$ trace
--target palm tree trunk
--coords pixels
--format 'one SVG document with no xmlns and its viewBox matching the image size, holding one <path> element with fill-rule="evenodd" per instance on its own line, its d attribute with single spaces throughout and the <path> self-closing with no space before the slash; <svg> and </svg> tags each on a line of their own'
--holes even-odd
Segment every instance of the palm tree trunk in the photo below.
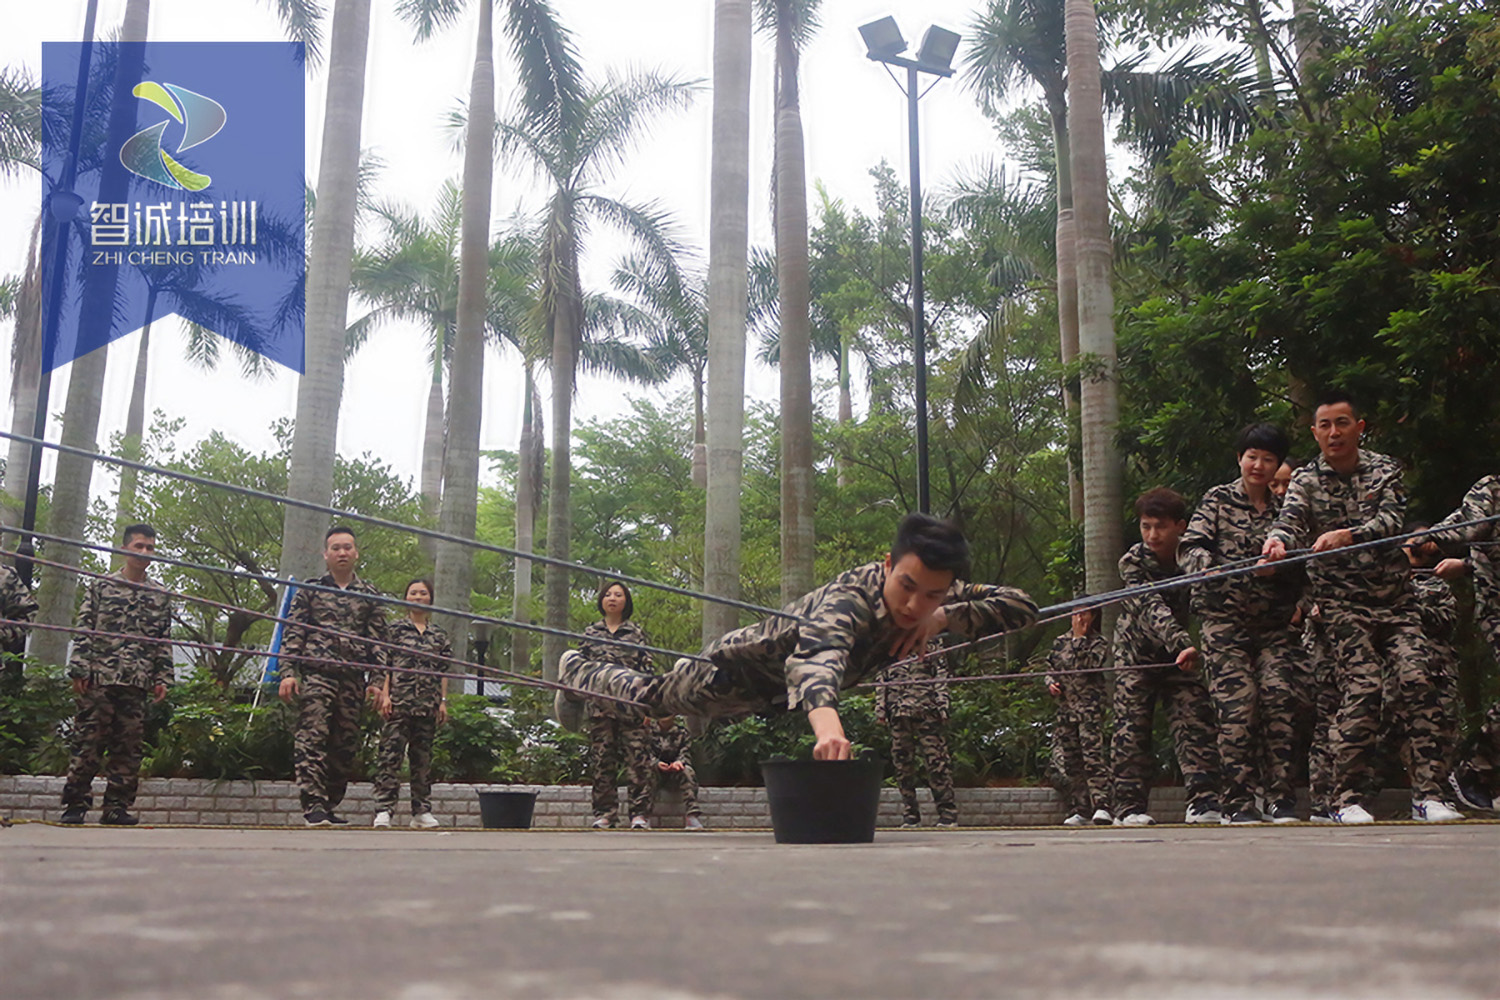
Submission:
<svg viewBox="0 0 1500 1000">
<path fill-rule="evenodd" d="M 39 242 L 43 217 L 39 212 L 29 243 L 26 268 L 17 300 L 12 349 L 12 432 L 28 436 L 33 435 L 41 371 L 42 337 L 42 299 Z M 0 505 L 0 523 L 10 528 L 19 525 L 29 483 L 30 445 L 12 439 L 9 445 L 4 478 L 5 502 Z M 11 548 L 19 541 L 18 536 L 6 536 L 0 547 Z"/>
<path fill-rule="evenodd" d="M 743 423 L 747 281 L 749 140 L 749 101 L 751 54 L 751 0 L 715 0 L 709 256 L 709 359 L 707 405 L 708 482 L 705 531 L 704 588 L 710 594 L 734 598 L 740 597 L 740 496 L 743 474 Z M 702 633 L 705 643 L 738 626 L 738 612 L 718 604 L 704 604 Z"/>
<path fill-rule="evenodd" d="M 704 368 L 694 367 L 692 373 L 692 384 L 694 411 L 693 436 L 693 445 L 691 463 L 691 480 L 694 486 L 700 489 L 705 489 L 707 485 L 707 456 L 704 399 Z"/>
<path fill-rule="evenodd" d="M 571 453 L 571 401 L 574 393 L 577 353 L 581 335 L 582 313 L 578 282 L 576 233 L 572 228 L 568 209 L 560 204 L 554 208 L 568 228 L 558 247 L 556 315 L 554 321 L 551 368 L 552 376 L 552 462 L 548 502 L 547 555 L 564 561 L 570 558 L 571 526 L 570 489 Z M 548 564 L 544 576 L 545 622 L 550 628 L 567 630 L 570 626 L 570 572 L 566 568 Z M 543 679 L 556 680 L 558 662 L 567 645 L 562 637 L 548 634 L 543 639 Z"/>
<path fill-rule="evenodd" d="M 122 446 L 122 457 L 137 462 L 141 460 L 145 425 L 145 400 L 149 368 L 150 336 L 158 290 L 153 286 L 148 289 L 145 320 L 138 351 Z M 115 537 L 119 537 L 124 526 L 140 519 L 136 506 L 138 472 L 134 468 L 122 467 L 115 519 Z"/>
<path fill-rule="evenodd" d="M 1123 477 L 1116 441 L 1119 418 L 1117 364 L 1113 323 L 1112 265 L 1097 22 L 1093 0 L 1066 0 L 1066 21 L 1070 152 L 1076 225 L 1080 356 L 1090 369 L 1081 382 L 1086 578 L 1091 594 L 1113 589 L 1118 585 L 1117 561 L 1123 547 Z"/>
<path fill-rule="evenodd" d="M 465 142 L 457 324 L 450 378 L 447 437 L 444 452 L 439 527 L 447 535 L 470 540 L 475 535 L 484 359 L 484 327 L 487 310 L 489 267 L 488 251 L 495 124 L 492 0 L 481 0 Z M 445 606 L 467 613 L 472 592 L 473 547 L 458 541 L 438 541 L 434 582 Z M 466 615 L 445 616 L 450 633 L 462 635 L 467 627 Z"/>
<path fill-rule="evenodd" d="M 777 250 L 780 328 L 781 474 L 781 591 L 784 604 L 813 589 L 814 519 L 812 418 L 809 301 L 809 257 L 804 142 L 798 95 L 798 54 L 792 35 L 792 17 L 784 0 L 777 5 L 777 129 L 775 174 Z"/>
<path fill-rule="evenodd" d="M 853 421 L 850 366 L 850 335 L 845 331 L 841 331 L 839 342 L 838 373 L 838 421 L 840 428 L 845 428 Z M 840 488 L 848 486 L 849 482 L 847 459 L 841 446 L 839 453 L 835 456 L 836 482 Z"/>
<path fill-rule="evenodd" d="M 371 0 L 336 0 L 331 33 L 327 91 L 312 242 L 306 286 L 305 372 L 300 380 L 287 486 L 288 497 L 325 505 L 331 501 L 338 421 L 342 395 L 344 346 L 353 241 Z M 306 578 L 317 570 L 328 516 L 294 507 L 285 508 L 279 573 Z"/>
<path fill-rule="evenodd" d="M 534 552 L 537 491 L 541 463 L 540 404 L 533 378 L 532 364 L 528 361 L 524 364 L 526 397 L 524 405 L 519 448 L 515 511 L 515 548 L 523 552 Z M 518 558 L 514 561 L 513 603 L 512 617 L 518 622 L 529 623 L 532 585 L 532 564 L 530 560 Z M 528 673 L 530 666 L 530 633 L 518 629 L 511 632 L 511 669 L 518 673 Z"/>
<path fill-rule="evenodd" d="M 445 404 L 442 379 L 445 334 L 440 333 L 436 346 L 425 417 L 421 467 L 421 482 L 420 487 L 423 513 L 427 524 L 436 524 L 442 491 L 442 473 L 446 424 Z M 429 561 L 435 559 L 436 549 L 434 541 L 424 537 L 420 543 L 422 551 Z"/>
<path fill-rule="evenodd" d="M 1076 250 L 1076 232 L 1066 97 L 1059 93 L 1048 95 L 1049 114 L 1052 122 L 1057 178 L 1056 265 L 1061 359 L 1065 369 L 1062 388 L 1069 443 L 1067 458 L 1070 518 L 1076 523 L 1084 520 L 1083 489 L 1074 456 L 1077 444 L 1075 428 L 1078 418 L 1078 398 L 1073 389 L 1070 372 L 1079 352 L 1078 280 Z"/>
<path fill-rule="evenodd" d="M 66 445 L 95 452 L 108 350 L 104 346 L 72 361 L 61 441 Z M 48 530 L 64 538 L 79 539 L 85 537 L 92 471 L 91 459 L 59 452 L 57 460 Z M 135 122 L 135 99 L 130 92 L 144 75 L 143 52 L 122 49 L 116 71 L 108 134 L 112 148 L 118 148 L 130 134 Z M 77 576 L 71 571 L 45 568 L 38 591 L 38 623 L 67 626 L 73 619 Z M 80 342 L 90 338 L 83 328 L 90 323 L 112 324 L 117 272 L 101 267 L 84 287 L 80 315 Z M 67 633 L 38 630 L 32 637 L 29 652 L 45 663 L 61 664 L 66 656 L 69 640 Z M 110 204 L 128 200 L 129 182 L 120 163 L 107 161 L 101 176 L 97 200 Z M 119 38 L 123 41 L 145 41 L 149 16 L 149 0 L 128 0 Z M 76 566 L 80 555 L 77 546 L 53 544 L 49 556 L 58 562 Z"/>
</svg>

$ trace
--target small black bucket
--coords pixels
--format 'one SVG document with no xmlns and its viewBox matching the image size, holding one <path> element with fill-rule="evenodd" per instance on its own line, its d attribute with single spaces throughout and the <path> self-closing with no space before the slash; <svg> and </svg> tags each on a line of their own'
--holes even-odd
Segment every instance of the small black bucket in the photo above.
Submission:
<svg viewBox="0 0 1500 1000">
<path fill-rule="evenodd" d="M 762 761 L 761 766 L 776 843 L 796 844 L 870 843 L 874 840 L 884 765 L 878 757 L 843 761 L 808 761 L 774 760 Z"/>
<path fill-rule="evenodd" d="M 487 829 L 528 829 L 531 825 L 538 792 L 534 791 L 478 791 L 482 826 Z"/>
</svg>

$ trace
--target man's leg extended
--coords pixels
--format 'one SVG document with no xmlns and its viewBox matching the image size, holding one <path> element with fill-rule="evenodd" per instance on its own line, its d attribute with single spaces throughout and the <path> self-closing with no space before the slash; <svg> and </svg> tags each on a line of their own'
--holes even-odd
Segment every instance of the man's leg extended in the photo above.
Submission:
<svg viewBox="0 0 1500 1000">
<path fill-rule="evenodd" d="M 559 679 L 562 683 L 585 692 L 626 699 L 645 707 L 649 715 L 723 716 L 748 711 L 756 707 L 719 682 L 719 670 L 712 663 L 681 657 L 667 674 L 649 675 L 612 662 L 586 660 L 577 651 L 569 650 L 559 660 Z M 554 705 L 559 701 L 580 702 L 584 696 L 560 691 Z M 567 727 L 567 721 L 560 717 L 559 722 Z"/>
</svg>

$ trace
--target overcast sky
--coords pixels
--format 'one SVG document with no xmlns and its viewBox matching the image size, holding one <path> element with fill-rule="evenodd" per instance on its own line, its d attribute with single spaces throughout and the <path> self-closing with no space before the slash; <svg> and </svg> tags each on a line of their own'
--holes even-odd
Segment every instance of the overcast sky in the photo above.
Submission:
<svg viewBox="0 0 1500 1000">
<path fill-rule="evenodd" d="M 636 201 L 659 201 L 676 215 L 690 244 L 706 252 L 710 144 L 712 0 L 553 0 L 591 75 L 640 66 L 705 80 L 705 89 L 691 111 L 658 122 L 609 193 Z M 802 97 L 809 183 L 823 183 L 835 197 L 873 209 L 868 169 L 886 157 L 906 181 L 905 103 L 893 81 L 865 57 L 857 26 L 892 13 L 914 47 L 928 23 L 963 32 L 980 0 L 825 0 L 823 27 L 804 56 Z M 410 29 L 394 17 L 389 0 L 374 0 L 362 141 L 386 162 L 377 193 L 427 213 L 439 182 L 460 173 L 460 160 L 440 120 L 469 91 L 474 13 L 423 45 L 412 42 Z M 373 339 L 348 367 L 338 441 L 341 454 L 373 453 L 410 477 L 418 470 L 427 378 L 422 335 L 392 326 Z M 218 373 L 202 373 L 182 360 L 178 331 L 157 323 L 147 406 L 187 420 L 181 443 L 196 441 L 217 428 L 253 450 L 271 447 L 270 424 L 295 412 L 297 376 L 284 368 L 268 380 L 246 381 L 229 356 Z M 941 82 L 922 102 L 923 186 L 930 191 L 962 168 L 997 152 L 991 132 L 956 80 Z M 153 0 L 149 38 L 174 41 L 271 40 L 283 37 L 268 0 Z M 83 27 L 84 0 L 0 0 L 9 30 L 0 35 L 0 66 L 26 66 L 39 76 L 41 42 L 78 39 Z M 751 240 L 760 245 L 771 243 L 768 190 L 771 167 L 772 56 L 766 40 L 757 38 L 752 88 Z M 518 359 L 492 351 L 486 359 L 482 449 L 515 449 L 519 431 Z M 0 185 L 0 274 L 20 273 L 41 190 L 34 176 Z M 123 428 L 139 335 L 112 344 L 98 441 Z M 538 207 L 543 196 L 530 177 L 502 169 L 495 180 L 494 218 Z M 630 388 L 583 378 L 576 413 L 581 417 L 608 414 Z M 323 76 L 316 72 L 308 78 L 307 148 L 309 177 L 315 178 L 323 105 Z M 601 240 L 584 270 L 598 281 L 606 276 L 620 244 Z M 748 392 L 760 398 L 776 397 L 776 373 L 751 365 Z M 106 35 L 119 25 L 125 0 L 99 0 L 99 35 Z M 498 41 L 499 107 L 506 107 L 509 88 L 506 47 Z M 59 411 L 66 392 L 67 367 L 55 373 L 52 411 Z M 8 393 L 8 366 L 0 365 L 0 382 Z M 47 437 L 56 441 L 60 428 L 54 420 Z"/>
</svg>

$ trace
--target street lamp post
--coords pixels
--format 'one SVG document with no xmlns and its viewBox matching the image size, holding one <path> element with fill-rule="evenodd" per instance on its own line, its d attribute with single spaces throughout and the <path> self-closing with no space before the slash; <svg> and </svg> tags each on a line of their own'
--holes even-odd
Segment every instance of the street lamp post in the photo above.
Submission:
<svg viewBox="0 0 1500 1000">
<path fill-rule="evenodd" d="M 886 17 L 859 27 L 870 60 L 906 69 L 906 85 L 909 157 L 911 226 L 912 232 L 912 291 L 911 332 L 914 354 L 917 458 L 918 468 L 918 509 L 924 513 L 930 512 L 930 491 L 926 375 L 925 300 L 919 142 L 919 101 L 926 91 L 919 91 L 919 74 L 926 73 L 942 79 L 953 75 L 951 64 L 961 38 L 957 33 L 935 26 L 926 29 L 915 60 L 901 56 L 907 45 L 893 17 Z"/>
<path fill-rule="evenodd" d="M 477 666 L 476 695 L 484 697 L 484 668 L 487 664 L 491 633 L 494 625 L 487 620 L 473 620 L 470 627 L 472 648 L 475 662 Z"/>
</svg>

